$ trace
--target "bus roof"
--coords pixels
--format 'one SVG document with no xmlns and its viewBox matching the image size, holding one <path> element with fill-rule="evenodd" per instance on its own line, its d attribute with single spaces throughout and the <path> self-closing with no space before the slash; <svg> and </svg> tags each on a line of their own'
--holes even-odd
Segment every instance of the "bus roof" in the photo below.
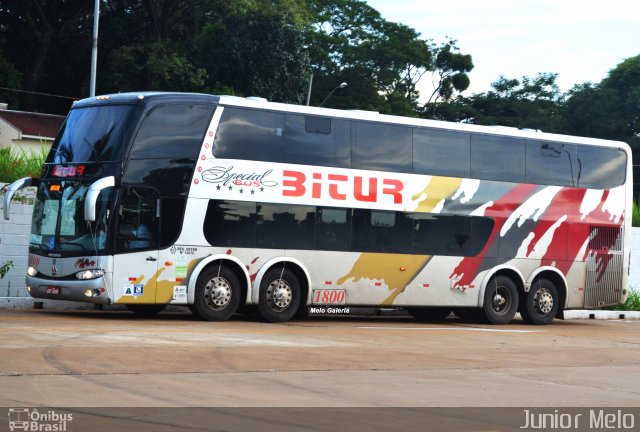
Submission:
<svg viewBox="0 0 640 432">
<path fill-rule="evenodd" d="M 198 93 L 164 92 L 132 92 L 113 94 L 84 99 L 74 103 L 72 108 L 76 108 L 115 103 L 148 105 L 170 101 L 175 102 L 192 102 L 209 103 L 227 106 L 242 107 L 292 113 L 365 121 L 370 121 L 409 126 L 427 127 L 445 130 L 459 131 L 528 139 L 603 146 L 624 148 L 630 158 L 631 152 L 627 143 L 602 139 L 541 132 L 542 131 L 502 126 L 487 126 L 389 115 L 371 111 L 353 110 L 345 110 L 272 102 L 256 97 L 243 97 L 223 95 L 213 95 Z"/>
</svg>

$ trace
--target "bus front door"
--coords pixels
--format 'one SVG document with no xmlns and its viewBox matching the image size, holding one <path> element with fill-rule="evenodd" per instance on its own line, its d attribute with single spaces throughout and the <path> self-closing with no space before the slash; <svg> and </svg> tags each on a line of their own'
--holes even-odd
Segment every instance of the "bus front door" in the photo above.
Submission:
<svg viewBox="0 0 640 432">
<path fill-rule="evenodd" d="M 116 303 L 131 304 L 156 304 L 156 297 L 158 270 L 158 233 L 159 200 L 158 193 L 153 188 L 134 186 L 123 187 L 123 193 L 120 205 L 118 209 L 118 226 L 116 244 L 116 254 L 114 258 L 114 294 Z"/>
</svg>

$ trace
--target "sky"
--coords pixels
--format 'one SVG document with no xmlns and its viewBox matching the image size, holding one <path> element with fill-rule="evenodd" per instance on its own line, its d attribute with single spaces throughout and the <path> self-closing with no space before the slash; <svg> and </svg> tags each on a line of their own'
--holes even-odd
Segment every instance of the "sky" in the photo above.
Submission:
<svg viewBox="0 0 640 432">
<path fill-rule="evenodd" d="M 431 39 L 438 44 L 444 42 L 448 36 L 456 41 L 461 53 L 472 55 L 475 67 L 470 74 L 471 85 L 464 94 L 468 95 L 488 91 L 501 74 L 509 78 L 534 77 L 543 72 L 558 73 L 557 83 L 562 91 L 567 91 L 575 85 L 589 81 L 598 83 L 614 68 L 625 59 L 640 54 L 640 0 L 449 0 L 365 0 L 369 5 L 380 12 L 384 19 L 408 25 L 420 33 L 422 39 Z M 431 80 L 430 76 L 424 75 L 419 86 L 428 86 Z"/>
</svg>

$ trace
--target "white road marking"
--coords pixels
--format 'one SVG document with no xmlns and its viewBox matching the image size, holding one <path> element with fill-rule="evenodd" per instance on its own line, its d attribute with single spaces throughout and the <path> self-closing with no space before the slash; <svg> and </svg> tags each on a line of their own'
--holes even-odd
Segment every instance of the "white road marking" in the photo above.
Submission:
<svg viewBox="0 0 640 432">
<path fill-rule="evenodd" d="M 487 332 L 510 333 L 543 333 L 543 330 L 520 330 L 498 329 L 479 328 L 465 327 L 445 327 L 447 328 L 439 327 L 436 328 L 432 327 L 396 327 L 374 326 L 363 326 L 357 328 L 364 329 L 394 330 L 417 330 L 440 331 L 468 331 Z"/>
</svg>

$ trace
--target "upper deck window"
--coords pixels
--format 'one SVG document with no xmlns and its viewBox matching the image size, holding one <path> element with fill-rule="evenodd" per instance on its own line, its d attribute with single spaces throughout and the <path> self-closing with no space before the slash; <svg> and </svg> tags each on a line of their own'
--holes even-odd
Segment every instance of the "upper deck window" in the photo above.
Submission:
<svg viewBox="0 0 640 432">
<path fill-rule="evenodd" d="M 134 159 L 145 158 L 186 158 L 193 159 L 197 157 L 213 111 L 213 105 L 198 105 L 182 103 L 178 104 L 161 105 L 153 109 L 146 117 L 136 137 L 130 157 Z"/>
<path fill-rule="evenodd" d="M 218 158 L 240 159 L 277 162 L 283 162 L 285 158 L 285 149 L 283 137 L 284 125 L 284 114 L 255 110 L 248 110 L 225 107 L 214 141 L 213 155 Z"/>
<path fill-rule="evenodd" d="M 626 166 L 627 160 L 625 152 L 616 148 L 610 148 L 591 146 L 579 146 L 577 155 L 578 159 L 578 178 L 575 186 L 581 187 L 599 189 L 609 189 L 624 184 L 626 176 Z"/>
<path fill-rule="evenodd" d="M 412 172 L 412 129 L 409 127 L 369 122 L 352 122 L 351 157 L 351 168 L 398 172 Z"/>
<path fill-rule="evenodd" d="M 89 107 L 72 109 L 52 146 L 47 163 L 64 164 L 79 162 L 105 162 L 122 160 L 125 148 L 138 121 L 139 111 L 138 107 L 127 105 L 110 105 L 112 106 Z"/>
</svg>

